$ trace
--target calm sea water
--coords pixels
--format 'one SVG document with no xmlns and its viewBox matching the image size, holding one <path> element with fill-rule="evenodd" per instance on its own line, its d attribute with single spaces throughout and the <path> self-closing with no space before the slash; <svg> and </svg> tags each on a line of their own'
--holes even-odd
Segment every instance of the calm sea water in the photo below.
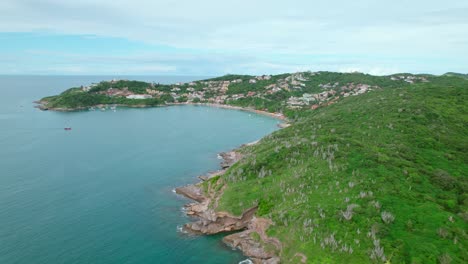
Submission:
<svg viewBox="0 0 468 264">
<path fill-rule="evenodd" d="M 14 76 L 0 76 L 0 263 L 195 263 L 237 263 L 245 258 L 239 253 L 223 246 L 220 236 L 190 236 L 180 233 L 177 228 L 190 220 L 182 213 L 181 208 L 187 200 L 172 193 L 173 188 L 196 181 L 196 176 L 218 168 L 217 153 L 263 137 L 276 129 L 277 120 L 245 112 L 196 106 L 183 106 L 143 109 L 117 109 L 117 111 L 91 111 L 64 113 L 47 111 L 43 112 L 33 108 L 32 101 L 48 95 L 53 95 L 69 87 L 113 78 L 112 76 L 48 77 Z M 193 77 L 139 77 L 126 78 L 166 83 L 198 79 Z M 73 131 L 63 131 L 65 126 L 71 126 Z"/>
</svg>

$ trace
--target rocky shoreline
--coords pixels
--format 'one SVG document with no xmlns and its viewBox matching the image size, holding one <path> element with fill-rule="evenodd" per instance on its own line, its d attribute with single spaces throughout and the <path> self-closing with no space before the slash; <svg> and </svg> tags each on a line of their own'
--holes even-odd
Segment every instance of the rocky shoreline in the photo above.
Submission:
<svg viewBox="0 0 468 264">
<path fill-rule="evenodd" d="M 208 190 L 204 190 L 202 184 L 214 177 L 224 174 L 227 169 L 242 158 L 241 153 L 234 151 L 219 153 L 222 160 L 220 164 L 221 169 L 198 177 L 202 181 L 198 183 L 182 187 L 176 188 L 175 192 L 188 198 L 196 202 L 185 205 L 187 215 L 197 218 L 198 220 L 184 225 L 184 230 L 191 233 L 203 235 L 209 235 L 227 232 L 240 231 L 223 237 L 223 242 L 229 246 L 238 249 L 255 264 L 275 264 L 280 263 L 279 254 L 282 248 L 280 241 L 275 238 L 271 238 L 266 235 L 266 231 L 269 225 L 274 224 L 268 219 L 255 217 L 258 205 L 245 210 L 241 216 L 234 216 L 226 212 L 220 212 L 216 211 L 218 202 L 223 192 L 224 186 L 217 192 L 210 186 Z M 248 108 L 219 104 L 203 103 L 172 103 L 170 104 L 156 106 L 142 105 L 111 105 L 101 104 L 92 106 L 96 108 L 106 108 L 112 106 L 138 108 L 171 106 L 178 105 L 198 105 L 252 112 L 272 117 L 285 122 L 278 124 L 278 127 L 284 128 L 289 126 L 286 117 L 281 114 L 274 113 Z M 90 107 L 66 108 L 47 108 L 47 102 L 41 101 L 36 101 L 37 107 L 41 110 L 46 110 L 67 112 L 87 110 Z M 258 141 L 246 144 L 247 145 L 256 144 Z"/>
<path fill-rule="evenodd" d="M 255 264 L 270 264 L 281 263 L 278 256 L 282 248 L 280 241 L 275 238 L 268 237 L 265 232 L 269 225 L 274 224 L 268 219 L 255 217 L 258 206 L 254 206 L 244 211 L 241 216 L 234 216 L 226 212 L 220 212 L 216 211 L 217 205 L 225 186 L 212 186 L 213 183 L 209 182 L 208 187 L 203 187 L 202 183 L 210 178 L 202 178 L 202 182 L 195 184 L 177 188 L 175 189 L 176 193 L 186 197 L 196 202 L 185 205 L 187 215 L 197 218 L 197 221 L 185 224 L 183 229 L 193 234 L 209 235 L 227 232 L 240 231 L 223 237 L 223 242 L 233 248 L 238 249 Z M 223 160 L 221 163 L 221 170 L 210 175 L 216 176 L 221 175 L 232 165 L 242 158 L 241 154 L 234 151 L 219 153 Z"/>
</svg>

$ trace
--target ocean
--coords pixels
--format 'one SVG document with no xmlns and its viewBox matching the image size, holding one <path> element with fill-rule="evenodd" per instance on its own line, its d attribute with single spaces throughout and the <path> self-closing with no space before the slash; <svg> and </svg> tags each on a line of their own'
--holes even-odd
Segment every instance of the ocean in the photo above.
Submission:
<svg viewBox="0 0 468 264">
<path fill-rule="evenodd" d="M 198 106 L 177 106 L 139 109 L 119 108 L 115 111 L 85 111 L 68 113 L 37 110 L 32 102 L 48 95 L 53 95 L 72 87 L 115 78 L 121 78 L 166 83 L 183 82 L 199 79 L 203 77 L 123 76 L 0 76 L 0 264 L 19 263 L 36 264 L 68 263 L 238 263 L 246 258 L 238 251 L 226 247 L 221 241 L 222 235 L 208 236 L 195 236 L 179 232 L 180 227 L 191 219 L 183 214 L 182 207 L 188 200 L 173 193 L 173 188 L 196 182 L 197 176 L 220 168 L 217 153 L 230 150 L 242 144 L 257 140 L 277 129 L 278 120 L 248 112 Z M 72 131 L 65 131 L 63 127 L 72 127 Z"/>
</svg>

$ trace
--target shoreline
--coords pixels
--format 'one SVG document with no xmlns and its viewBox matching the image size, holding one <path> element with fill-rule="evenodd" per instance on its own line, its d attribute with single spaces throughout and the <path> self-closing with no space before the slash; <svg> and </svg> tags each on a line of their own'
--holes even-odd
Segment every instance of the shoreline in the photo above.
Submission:
<svg viewBox="0 0 468 264">
<path fill-rule="evenodd" d="M 225 109 L 236 110 L 254 113 L 262 115 L 271 117 L 282 121 L 285 123 L 290 123 L 287 117 L 280 113 L 273 113 L 261 110 L 253 109 L 254 108 L 236 106 L 223 104 L 207 103 L 169 103 L 162 105 L 136 105 L 114 104 L 99 104 L 87 107 L 65 108 L 47 108 L 44 102 L 38 101 L 33 101 L 37 106 L 33 106 L 43 111 L 48 111 L 69 112 L 82 111 L 87 110 L 92 107 L 96 108 L 111 107 L 116 107 L 139 108 L 155 108 L 159 107 L 180 106 L 186 105 L 201 106 L 205 106 Z"/>
<path fill-rule="evenodd" d="M 226 212 L 220 212 L 216 211 L 218 201 L 221 197 L 225 186 L 222 186 L 218 193 L 212 193 L 209 187 L 208 193 L 203 189 L 202 184 L 210 179 L 221 176 L 233 165 L 241 159 L 242 155 L 234 150 L 226 152 L 222 152 L 218 154 L 221 158 L 220 169 L 213 172 L 208 172 L 197 177 L 200 181 L 196 183 L 181 187 L 175 188 L 175 193 L 194 201 L 185 205 L 187 216 L 198 218 L 198 221 L 185 224 L 183 228 L 188 232 L 201 235 L 209 235 L 229 232 L 230 234 L 223 237 L 222 242 L 233 248 L 240 250 L 242 254 L 255 264 L 276 264 L 281 262 L 277 253 L 282 251 L 282 247 L 281 243 L 277 238 L 267 236 L 266 231 L 273 223 L 270 219 L 264 218 L 258 218 L 254 216 L 259 206 L 255 206 L 244 211 L 241 216 L 234 216 Z M 222 104 L 206 103 L 174 103 L 153 106 L 145 105 L 100 104 L 88 107 L 70 108 L 48 108 L 44 106 L 44 102 L 36 101 L 36 107 L 43 111 L 47 110 L 63 112 L 86 111 L 91 107 L 98 108 L 119 107 L 140 108 L 180 106 L 186 105 L 203 106 L 250 112 L 266 116 L 283 121 L 277 125 L 280 129 L 290 126 L 287 118 L 283 115 L 279 113 L 272 113 L 256 109 Z M 240 145 L 242 146 L 248 146 L 257 144 L 261 139 L 251 142 Z M 267 245 L 276 249 L 272 253 L 271 249 L 267 250 Z"/>
<path fill-rule="evenodd" d="M 221 169 L 215 172 L 209 173 L 205 176 L 197 176 L 201 181 L 197 183 L 175 188 L 175 193 L 185 197 L 193 201 L 185 205 L 187 216 L 197 218 L 197 221 L 188 223 L 184 225 L 183 229 L 189 233 L 201 235 L 209 235 L 227 233 L 231 233 L 223 237 L 222 242 L 232 248 L 240 250 L 242 254 L 255 264 L 276 264 L 280 263 L 279 254 L 282 250 L 282 243 L 276 238 L 270 237 L 265 233 L 269 226 L 274 224 L 270 219 L 257 217 L 254 215 L 258 209 L 258 204 L 252 207 L 247 209 L 239 216 L 234 216 L 227 212 L 217 211 L 217 206 L 225 188 L 225 185 L 219 185 L 217 181 L 209 182 L 209 180 L 217 176 L 221 176 L 233 165 L 237 162 L 242 159 L 242 155 L 235 150 L 227 152 L 223 152 L 219 154 L 222 158 L 220 165 Z M 242 144 L 247 145 L 256 144 L 258 141 L 252 143 Z M 208 187 L 202 185 L 208 181 Z"/>
<path fill-rule="evenodd" d="M 206 106 L 220 108 L 234 110 L 238 110 L 243 111 L 250 112 L 271 117 L 277 119 L 284 121 L 287 121 L 287 119 L 283 114 L 279 113 L 273 113 L 261 110 L 257 110 L 252 108 L 236 106 L 223 104 L 207 103 L 172 103 L 166 105 L 189 105 L 202 106 Z"/>
</svg>

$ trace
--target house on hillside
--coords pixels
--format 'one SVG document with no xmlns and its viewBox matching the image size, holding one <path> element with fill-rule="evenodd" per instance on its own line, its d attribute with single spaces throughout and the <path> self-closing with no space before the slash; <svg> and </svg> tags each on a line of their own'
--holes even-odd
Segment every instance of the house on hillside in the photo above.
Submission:
<svg viewBox="0 0 468 264">
<path fill-rule="evenodd" d="M 125 97 L 128 99 L 147 99 L 152 98 L 152 96 L 147 94 L 132 94 L 134 95 L 129 95 Z"/>
</svg>

